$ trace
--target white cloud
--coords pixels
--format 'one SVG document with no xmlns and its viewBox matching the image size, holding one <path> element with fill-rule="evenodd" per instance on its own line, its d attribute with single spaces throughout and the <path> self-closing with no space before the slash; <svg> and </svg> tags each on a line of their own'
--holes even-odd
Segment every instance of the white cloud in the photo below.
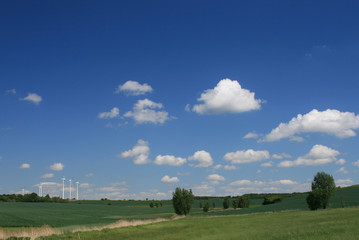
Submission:
<svg viewBox="0 0 359 240">
<path fill-rule="evenodd" d="M 193 194 L 196 196 L 210 196 L 214 194 L 216 192 L 214 187 L 207 184 L 203 184 L 199 185 L 196 185 L 192 187 Z"/>
<path fill-rule="evenodd" d="M 168 116 L 168 112 L 164 111 L 160 111 L 152 110 L 157 108 L 160 109 L 164 106 L 160 103 L 156 103 L 150 100 L 146 99 L 143 100 L 140 100 L 134 105 L 133 110 L 126 113 L 125 113 L 124 117 L 132 117 L 135 121 L 137 124 L 148 123 L 153 123 L 157 124 L 158 123 L 162 124 L 171 118 Z"/>
<path fill-rule="evenodd" d="M 84 176 L 86 177 L 93 177 L 94 175 L 94 173 L 89 173 Z"/>
<path fill-rule="evenodd" d="M 270 186 L 289 185 L 295 185 L 299 183 L 288 179 L 284 179 L 284 180 L 271 181 L 267 182 L 260 181 L 254 180 L 256 181 L 246 180 L 238 180 L 233 182 L 228 185 L 230 186 L 246 186 L 257 187 Z"/>
<path fill-rule="evenodd" d="M 151 86 L 145 83 L 143 84 L 141 84 L 136 81 L 128 81 L 123 84 L 124 85 L 119 85 L 117 89 L 116 88 L 116 93 L 124 92 L 129 95 L 135 96 L 142 95 L 152 92 L 153 90 Z"/>
<path fill-rule="evenodd" d="M 233 164 L 251 163 L 254 162 L 262 161 L 270 158 L 270 155 L 268 151 L 255 151 L 252 149 L 251 149 L 244 151 L 245 150 L 239 151 L 226 153 L 224 156 L 224 160 L 229 161 Z"/>
<path fill-rule="evenodd" d="M 222 168 L 225 170 L 235 170 L 240 168 L 233 165 L 226 165 Z"/>
<path fill-rule="evenodd" d="M 353 162 L 353 165 L 359 167 L 359 160 L 355 161 L 357 162 Z"/>
<path fill-rule="evenodd" d="M 264 167 L 272 167 L 274 163 L 273 161 L 268 161 L 270 162 L 262 163 L 261 166 Z"/>
<path fill-rule="evenodd" d="M 250 132 L 246 134 L 243 138 L 244 139 L 253 139 L 258 138 L 258 134 L 253 132 Z"/>
<path fill-rule="evenodd" d="M 193 106 L 192 110 L 199 114 L 211 114 L 234 113 L 239 113 L 254 110 L 261 109 L 261 100 L 255 98 L 255 93 L 251 92 L 248 90 L 242 88 L 238 81 L 229 79 L 222 79 L 217 85 L 214 89 L 208 89 L 203 92 L 198 100 L 204 103 L 198 104 Z"/>
<path fill-rule="evenodd" d="M 137 164 L 145 164 L 150 162 L 149 157 L 150 150 L 148 142 L 141 139 L 139 139 L 136 145 L 130 150 L 125 151 L 123 152 L 119 155 L 116 157 L 126 158 L 133 157 L 134 159 L 134 163 Z"/>
<path fill-rule="evenodd" d="M 350 179 L 339 179 L 335 181 L 337 186 L 344 187 L 346 187 L 352 185 L 354 182 Z"/>
<path fill-rule="evenodd" d="M 45 179 L 48 178 L 53 178 L 54 176 L 54 174 L 52 173 L 46 173 L 48 174 L 44 174 L 44 175 L 40 177 Z"/>
<path fill-rule="evenodd" d="M 185 109 L 186 112 L 190 112 L 191 111 L 190 106 L 190 104 L 186 104 Z"/>
<path fill-rule="evenodd" d="M 337 161 L 336 156 L 340 154 L 340 152 L 338 151 L 322 145 L 314 145 L 310 151 L 309 153 L 304 156 L 298 158 L 297 160 L 293 161 L 283 161 L 278 164 L 279 167 L 289 167 L 301 165 L 311 166 L 318 165 L 322 165 Z"/>
<path fill-rule="evenodd" d="M 119 116 L 119 108 L 115 107 L 111 109 L 110 112 L 105 112 L 99 113 L 98 118 L 103 119 L 109 119 L 109 118 L 111 119 L 116 117 Z"/>
<path fill-rule="evenodd" d="M 349 112 L 341 112 L 337 110 L 333 110 L 329 109 L 321 112 L 315 109 L 312 110 L 312 111 L 304 115 L 299 114 L 295 117 L 288 123 L 281 123 L 278 127 L 274 129 L 267 135 L 265 137 L 262 141 L 277 141 L 283 138 L 291 138 L 298 141 L 298 137 L 294 134 L 315 132 L 320 133 L 325 133 L 333 135 L 340 138 L 345 138 L 349 137 L 356 136 L 356 134 L 353 129 L 359 129 L 359 116 Z"/>
<path fill-rule="evenodd" d="M 60 171 L 64 169 L 64 165 L 61 163 L 55 163 L 49 167 L 51 168 L 49 169 L 56 171 Z"/>
<path fill-rule="evenodd" d="M 175 183 L 179 182 L 179 179 L 176 177 L 172 177 L 172 178 L 167 175 L 165 176 L 161 179 L 162 182 L 171 183 Z"/>
<path fill-rule="evenodd" d="M 6 90 L 6 93 L 9 94 L 16 94 L 16 89 L 9 89 L 11 90 Z"/>
<path fill-rule="evenodd" d="M 158 155 L 155 160 L 154 163 L 158 165 L 164 165 L 179 166 L 184 165 L 182 164 L 186 163 L 186 159 L 185 158 L 177 157 L 171 155 L 167 155 L 161 156 L 163 155 Z"/>
<path fill-rule="evenodd" d="M 346 162 L 346 160 L 344 159 L 340 159 L 336 161 L 336 164 L 340 165 L 344 165 Z"/>
<path fill-rule="evenodd" d="M 215 181 L 223 181 L 226 179 L 222 176 L 217 174 L 210 174 L 212 175 L 208 175 L 207 178 L 208 180 Z"/>
<path fill-rule="evenodd" d="M 190 161 L 195 161 L 200 162 L 196 165 L 192 165 L 192 166 L 197 167 L 208 167 L 212 165 L 213 165 L 213 160 L 209 152 L 207 152 L 203 150 L 195 152 L 192 156 L 191 156 L 187 159 Z"/>
<path fill-rule="evenodd" d="M 291 155 L 284 153 L 280 153 L 282 154 L 273 154 L 272 157 L 274 159 L 280 159 L 287 158 L 291 158 Z"/>
<path fill-rule="evenodd" d="M 24 163 L 19 167 L 22 169 L 29 169 L 30 168 L 30 164 Z"/>
<path fill-rule="evenodd" d="M 35 93 L 30 93 L 27 95 L 28 96 L 19 100 L 22 100 L 29 101 L 35 104 L 39 104 L 42 100 L 42 97 Z"/>
<path fill-rule="evenodd" d="M 335 172 L 337 173 L 341 173 L 346 174 L 349 172 L 344 168 L 346 167 L 342 167 Z"/>
</svg>

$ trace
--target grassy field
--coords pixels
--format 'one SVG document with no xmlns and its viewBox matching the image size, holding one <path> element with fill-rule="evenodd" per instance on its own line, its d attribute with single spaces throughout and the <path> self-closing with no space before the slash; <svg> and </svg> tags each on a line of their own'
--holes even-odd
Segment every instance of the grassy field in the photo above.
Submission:
<svg viewBox="0 0 359 240">
<path fill-rule="evenodd" d="M 129 240 L 148 239 L 204 239 L 208 240 L 215 239 L 275 239 L 279 240 L 298 239 L 316 239 L 320 240 L 337 239 L 358 239 L 359 233 L 359 207 L 353 207 L 351 208 L 343 208 L 312 211 L 292 211 L 235 216 L 201 217 L 188 217 L 183 219 L 140 226 L 85 232 L 69 233 L 57 236 L 44 237 L 39 239 L 125 239 Z"/>
<path fill-rule="evenodd" d="M 60 227 L 84 225 L 95 225 L 108 224 L 118 220 L 129 219 L 143 219 L 170 218 L 174 213 L 171 201 L 161 201 L 163 207 L 151 208 L 149 206 L 150 201 L 76 201 L 69 203 L 35 203 L 13 202 L 0 203 L 0 227 L 29 227 L 27 226 L 39 227 L 46 224 L 52 227 Z M 270 212 L 274 212 L 286 210 L 307 210 L 308 208 L 305 199 L 307 194 L 301 194 L 284 198 L 282 202 L 265 206 L 261 205 L 264 199 L 260 198 L 251 200 L 250 208 L 238 210 L 231 209 L 223 211 L 222 204 L 223 199 L 217 198 L 206 200 L 195 200 L 190 216 L 207 216 L 230 215 Z M 355 206 L 359 206 L 359 186 L 339 189 L 331 200 L 329 204 L 328 208 L 339 208 L 344 203 L 346 207 Z M 211 207 L 210 212 L 204 213 L 199 207 L 201 202 L 204 205 L 207 201 Z M 215 201 L 216 209 L 211 208 Z"/>
</svg>

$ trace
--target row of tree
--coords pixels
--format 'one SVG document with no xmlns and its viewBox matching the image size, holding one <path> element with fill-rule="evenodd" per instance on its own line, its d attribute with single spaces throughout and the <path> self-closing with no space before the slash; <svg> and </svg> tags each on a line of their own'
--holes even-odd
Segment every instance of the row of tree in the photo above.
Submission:
<svg viewBox="0 0 359 240">
<path fill-rule="evenodd" d="M 39 196 L 35 193 L 30 193 L 32 194 L 24 194 L 26 195 L 18 194 L 4 194 L 0 195 L 0 202 L 48 202 L 65 203 L 69 202 L 69 200 L 60 198 L 61 197 L 50 197 L 47 193 L 47 195 L 43 197 Z"/>
</svg>

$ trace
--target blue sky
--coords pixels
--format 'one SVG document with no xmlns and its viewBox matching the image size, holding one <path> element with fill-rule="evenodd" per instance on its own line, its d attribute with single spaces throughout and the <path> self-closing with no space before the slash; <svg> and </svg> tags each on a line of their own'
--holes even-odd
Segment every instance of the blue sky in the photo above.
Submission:
<svg viewBox="0 0 359 240">
<path fill-rule="evenodd" d="M 66 196 L 69 192 L 67 179 L 80 182 L 80 198 L 97 199 L 104 197 L 112 199 L 169 199 L 175 187 L 191 188 L 196 195 L 234 195 L 252 192 L 278 192 L 309 191 L 312 177 L 320 170 L 333 175 L 339 186 L 358 184 L 359 158 L 358 141 L 359 119 L 358 92 L 359 86 L 359 49 L 358 16 L 359 4 L 355 1 L 146 1 L 1 1 L 0 6 L 0 157 L 0 192 L 5 193 L 37 192 L 39 183 L 43 183 L 43 194 L 62 195 L 61 177 L 66 177 Z"/>
</svg>

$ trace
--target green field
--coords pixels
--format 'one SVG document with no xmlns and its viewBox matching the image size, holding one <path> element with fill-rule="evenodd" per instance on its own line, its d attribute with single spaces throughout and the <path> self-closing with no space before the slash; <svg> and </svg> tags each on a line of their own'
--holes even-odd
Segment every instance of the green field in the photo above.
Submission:
<svg viewBox="0 0 359 240">
<path fill-rule="evenodd" d="M 163 207 L 153 208 L 149 207 L 149 201 L 76 201 L 69 203 L 37 203 L 15 202 L 0 202 L 0 227 L 39 227 L 46 224 L 52 227 L 60 227 L 84 225 L 99 225 L 106 224 L 125 219 L 143 219 L 170 218 L 174 212 L 171 201 L 161 201 Z M 265 206 L 261 205 L 263 198 L 259 198 L 251 199 L 251 203 L 250 208 L 238 210 L 223 210 L 222 205 L 223 198 L 213 198 L 197 200 L 193 203 L 193 207 L 190 216 L 206 216 L 229 215 L 247 214 L 269 212 L 276 212 L 286 210 L 308 210 L 305 199 L 307 194 L 298 194 L 289 197 L 285 197 L 282 202 Z M 359 206 L 359 186 L 350 187 L 339 189 L 329 203 L 328 208 L 340 208 L 343 202 L 346 207 L 355 206 Z M 200 203 L 205 204 L 207 201 L 211 207 L 210 212 L 204 213 L 199 207 Z M 214 201 L 217 208 L 211 208 Z"/>
<path fill-rule="evenodd" d="M 284 240 L 293 239 L 317 239 L 321 240 L 334 239 L 340 240 L 345 239 L 358 239 L 359 233 L 359 207 L 352 207 L 350 208 L 343 208 L 313 211 L 291 211 L 272 213 L 255 214 L 238 216 L 200 217 L 189 217 L 172 221 L 140 226 L 85 232 L 69 233 L 57 236 L 50 236 L 42 239 L 125 239 L 129 240 L 144 239 L 210 239 L 272 239 Z"/>
</svg>

